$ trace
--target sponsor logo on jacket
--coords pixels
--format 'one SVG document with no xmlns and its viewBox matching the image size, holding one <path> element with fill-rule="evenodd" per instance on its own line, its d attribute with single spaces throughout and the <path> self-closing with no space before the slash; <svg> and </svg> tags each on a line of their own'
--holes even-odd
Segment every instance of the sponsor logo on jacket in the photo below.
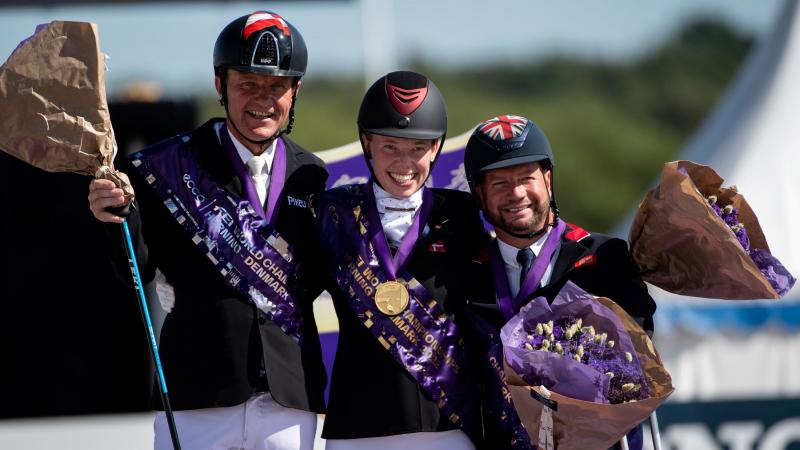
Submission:
<svg viewBox="0 0 800 450">
<path fill-rule="evenodd" d="M 303 199 L 298 199 L 287 195 L 287 201 L 290 206 L 293 206 L 303 208 L 307 208 L 308 206 L 307 200 Z"/>
</svg>

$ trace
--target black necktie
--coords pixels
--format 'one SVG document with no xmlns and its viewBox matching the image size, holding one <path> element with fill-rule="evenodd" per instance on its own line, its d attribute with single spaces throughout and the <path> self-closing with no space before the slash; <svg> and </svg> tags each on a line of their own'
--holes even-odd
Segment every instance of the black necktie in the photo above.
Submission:
<svg viewBox="0 0 800 450">
<path fill-rule="evenodd" d="M 520 289 L 521 289 L 527 275 L 531 268 L 534 257 L 533 251 L 529 248 L 523 248 L 525 249 L 520 249 L 517 255 L 517 260 L 521 267 L 520 278 Z"/>
</svg>

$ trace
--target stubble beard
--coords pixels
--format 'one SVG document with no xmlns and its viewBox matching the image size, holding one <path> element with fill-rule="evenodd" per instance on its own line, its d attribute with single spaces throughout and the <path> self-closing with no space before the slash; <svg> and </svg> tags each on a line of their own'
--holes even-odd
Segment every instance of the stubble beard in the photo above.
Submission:
<svg viewBox="0 0 800 450">
<path fill-rule="evenodd" d="M 546 226 L 546 222 L 550 213 L 549 202 L 545 202 L 528 207 L 532 210 L 532 216 L 530 220 L 522 221 L 516 221 L 512 222 L 502 219 L 502 214 L 498 214 L 492 218 L 495 225 L 504 230 L 517 234 L 526 234 L 533 233 Z"/>
</svg>

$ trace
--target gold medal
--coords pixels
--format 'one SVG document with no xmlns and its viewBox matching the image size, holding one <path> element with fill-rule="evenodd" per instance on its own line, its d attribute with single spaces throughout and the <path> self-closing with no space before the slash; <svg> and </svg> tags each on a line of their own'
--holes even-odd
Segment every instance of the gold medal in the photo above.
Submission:
<svg viewBox="0 0 800 450">
<path fill-rule="evenodd" d="M 401 313 L 409 305 L 409 294 L 407 288 L 402 284 L 396 281 L 387 281 L 378 285 L 375 294 L 375 302 L 378 309 L 384 314 L 388 316 L 393 316 Z"/>
</svg>

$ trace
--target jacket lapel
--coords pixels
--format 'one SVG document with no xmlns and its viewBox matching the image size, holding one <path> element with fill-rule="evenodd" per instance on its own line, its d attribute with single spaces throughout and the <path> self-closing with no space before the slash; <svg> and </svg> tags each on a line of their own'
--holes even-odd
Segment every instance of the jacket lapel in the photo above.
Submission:
<svg viewBox="0 0 800 450">
<path fill-rule="evenodd" d="M 578 242 L 561 237 L 562 239 L 558 257 L 551 276 L 549 284 L 555 283 L 574 269 L 573 264 L 587 253 L 590 250 Z"/>
<path fill-rule="evenodd" d="M 216 125 L 222 120 L 218 119 L 212 119 L 204 124 L 192 137 L 191 145 L 196 151 L 198 163 L 209 175 L 216 183 L 229 189 L 237 195 L 243 195 L 243 191 L 241 181 L 237 176 L 232 163 L 229 159 L 221 144 L 216 129 Z"/>
<path fill-rule="evenodd" d="M 449 214 L 445 213 L 446 207 L 446 198 L 435 191 L 431 190 L 432 194 L 433 204 L 430 215 L 424 229 L 420 240 L 425 240 L 431 233 L 436 234 L 446 229 L 449 221 Z"/>
<path fill-rule="evenodd" d="M 291 178 L 291 176 L 301 165 L 300 161 L 298 160 L 298 156 L 295 150 L 295 144 L 291 141 L 285 137 L 280 137 L 284 142 L 285 151 L 286 159 L 286 171 L 284 180 L 287 184 Z M 284 187 L 287 185 L 285 183 Z"/>
<path fill-rule="evenodd" d="M 218 184 L 228 189 L 232 192 L 240 196 L 244 195 L 242 182 L 237 175 L 232 164 L 222 146 L 215 125 L 221 121 L 212 119 L 202 126 L 192 139 L 192 146 L 196 149 L 199 163 Z M 282 137 L 285 145 L 286 165 L 285 181 L 289 180 L 291 175 L 300 165 L 294 147 L 286 138 Z"/>
</svg>

